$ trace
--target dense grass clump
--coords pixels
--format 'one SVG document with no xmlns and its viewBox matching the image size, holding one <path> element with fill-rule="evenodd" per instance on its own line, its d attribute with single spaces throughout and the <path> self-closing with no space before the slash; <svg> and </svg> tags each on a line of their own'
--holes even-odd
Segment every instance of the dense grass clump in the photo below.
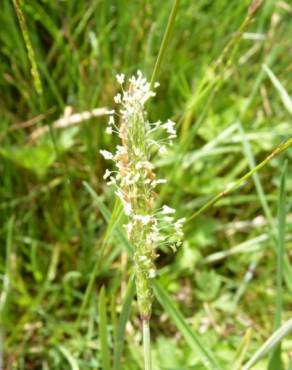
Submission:
<svg viewBox="0 0 292 370">
<path fill-rule="evenodd" d="M 292 307 L 291 197 L 292 95 L 289 79 L 291 72 L 292 7 L 288 1 L 185 1 L 126 1 L 72 0 L 68 1 L 2 0 L 0 16 L 0 175 L 1 240 L 0 267 L 0 369 L 86 370 L 90 369 L 139 370 L 144 366 L 140 321 L 133 277 L 133 240 L 128 239 L 123 225 L 128 222 L 113 188 L 107 186 L 104 174 L 109 165 L 100 154 L 100 150 L 114 151 L 119 139 L 105 133 L 113 99 L 120 87 L 114 76 L 122 72 L 129 77 L 141 69 L 154 90 L 154 81 L 161 82 L 156 97 L 146 104 L 148 122 L 176 122 L 177 136 L 166 156 L 152 156 L 157 178 L 166 179 L 151 195 L 158 210 L 168 204 L 175 209 L 177 218 L 186 218 L 183 243 L 175 251 L 162 243 L 158 248 L 151 288 L 154 297 L 151 318 L 151 354 L 153 370 L 189 369 L 268 370 L 292 369 L 291 321 Z"/>
</svg>

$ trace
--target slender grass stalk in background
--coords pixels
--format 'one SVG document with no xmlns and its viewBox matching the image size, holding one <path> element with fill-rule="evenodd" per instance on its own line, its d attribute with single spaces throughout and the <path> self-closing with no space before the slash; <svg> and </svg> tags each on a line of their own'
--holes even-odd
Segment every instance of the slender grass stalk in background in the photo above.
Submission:
<svg viewBox="0 0 292 370">
<path fill-rule="evenodd" d="M 62 345 L 58 345 L 57 348 L 64 357 L 69 365 L 71 370 L 81 370 L 76 359 L 75 358 L 66 347 Z"/>
<path fill-rule="evenodd" d="M 155 81 L 157 78 L 157 74 L 159 70 L 166 50 L 168 41 L 173 28 L 176 16 L 178 11 L 180 0 L 174 0 L 173 3 L 171 12 L 169 16 L 168 21 L 162 40 L 157 58 L 154 67 L 151 77 L 150 84 L 150 89 L 153 89 Z"/>
<path fill-rule="evenodd" d="M 282 313 L 283 305 L 283 286 L 284 266 L 285 244 L 285 231 L 287 211 L 286 198 L 286 181 L 287 163 L 286 161 L 283 167 L 280 185 L 279 197 L 278 206 L 278 226 L 277 251 L 277 265 L 276 286 L 277 284 L 276 295 L 275 309 L 274 320 L 274 332 L 281 326 Z M 283 365 L 281 359 L 281 344 L 275 347 L 271 353 L 270 358 L 268 370 L 279 370 L 283 368 Z"/>
<path fill-rule="evenodd" d="M 274 247 L 275 252 L 278 254 L 278 234 L 276 226 L 265 195 L 264 190 L 257 172 L 254 172 L 252 176 L 259 199 L 265 216 L 269 225 L 269 235 Z M 247 139 L 243 127 L 239 122 L 238 126 L 240 135 L 242 139 L 243 145 L 247 158 L 249 164 L 250 170 L 253 170 L 256 166 L 255 160 L 249 143 Z M 292 267 L 289 261 L 288 255 L 284 257 L 284 274 L 286 285 L 292 294 Z"/>
<path fill-rule="evenodd" d="M 233 370 L 240 370 L 241 367 L 245 357 L 248 347 L 250 343 L 251 338 L 252 330 L 251 328 L 248 328 L 244 336 L 241 341 L 235 356 L 234 361 L 232 361 Z"/>
<path fill-rule="evenodd" d="M 101 349 L 102 369 L 105 370 L 109 370 L 111 369 L 110 358 L 109 348 L 108 335 L 107 316 L 106 309 L 106 300 L 105 289 L 106 288 L 102 287 L 99 294 L 99 329 L 100 337 Z"/>
<path fill-rule="evenodd" d="M 145 321 L 142 321 L 143 342 L 144 358 L 144 366 L 145 370 L 151 370 L 152 368 L 151 349 L 150 327 L 148 322 L 144 320 Z"/>
<path fill-rule="evenodd" d="M 31 73 L 34 85 L 36 91 L 39 96 L 43 97 L 43 92 L 41 80 L 38 70 L 37 64 L 33 47 L 32 46 L 27 27 L 26 21 L 21 8 L 21 4 L 19 0 L 13 0 L 13 4 L 18 18 L 22 33 L 25 43 L 27 50 L 29 61 L 31 65 Z"/>
<path fill-rule="evenodd" d="M 6 248 L 6 261 L 4 274 L 3 281 L 3 285 L 2 290 L 0 296 L 0 370 L 2 370 L 6 367 L 4 363 L 4 338 L 5 336 L 4 331 L 5 311 L 8 299 L 9 291 L 11 287 L 11 265 L 13 253 L 12 244 L 13 239 L 14 219 L 13 215 L 8 222 L 7 225 Z"/>
<path fill-rule="evenodd" d="M 284 106 L 291 115 L 292 113 L 292 100 L 289 95 L 288 93 L 281 83 L 277 78 L 267 64 L 263 64 L 262 69 L 266 72 L 274 86 L 277 90 L 278 91 Z"/>
<path fill-rule="evenodd" d="M 113 366 L 113 370 L 121 370 L 121 361 L 123 350 L 124 344 L 125 332 L 126 324 L 130 316 L 133 298 L 134 297 L 135 289 L 134 279 L 130 279 L 127 289 L 122 309 L 117 325 L 115 338 L 114 343 L 114 351 Z"/>
<path fill-rule="evenodd" d="M 257 172 L 257 171 L 253 173 L 252 178 L 260 201 L 263 209 L 264 214 L 270 226 L 271 232 L 272 237 L 273 237 L 276 231 L 275 224 L 273 220 L 272 214 L 269 207 L 258 173 Z M 243 127 L 241 123 L 238 123 L 238 130 L 241 137 L 242 142 L 243 146 L 248 162 L 251 171 L 252 170 L 256 167 L 256 164 L 254 156 L 251 147 L 247 138 Z"/>
<path fill-rule="evenodd" d="M 110 116 L 106 131 L 109 135 L 116 133 L 121 140 L 122 145 L 118 145 L 114 154 L 105 150 L 100 151 L 104 158 L 114 161 L 117 171 L 106 170 L 104 179 L 109 179 L 108 184 L 115 186 L 115 194 L 119 197 L 129 221 L 126 227 L 128 237 L 134 249 L 133 260 L 139 311 L 142 325 L 145 370 L 151 370 L 150 321 L 153 300 L 152 281 L 156 275 L 155 260 L 157 256 L 157 248 L 161 245 L 171 245 L 174 249 L 180 244 L 182 235 L 182 227 L 184 219 L 175 220 L 173 216 L 175 210 L 165 205 L 159 209 L 155 209 L 155 192 L 160 183 L 165 183 L 166 179 L 157 179 L 151 161 L 152 152 L 165 155 L 168 145 L 172 145 L 172 140 L 177 136 L 174 127 L 175 123 L 169 120 L 165 124 L 158 121 L 154 123 L 149 123 L 145 109 L 145 103 L 156 94 L 151 90 L 150 85 L 139 70 L 136 75 L 129 78 L 127 90 L 124 89 L 125 78 L 124 74 L 117 75 L 117 79 L 124 93 L 115 95 L 115 102 L 121 106 L 117 113 L 121 120 L 120 124 L 116 124 L 114 115 Z M 154 136 L 163 132 L 167 132 L 167 138 L 157 141 Z"/>
<path fill-rule="evenodd" d="M 120 219 L 121 214 L 120 209 L 120 205 L 116 203 L 116 207 L 112 214 L 108 211 L 90 186 L 85 181 L 84 183 L 85 187 L 94 198 L 97 204 L 99 209 L 106 221 L 108 225 L 103 239 L 97 253 L 95 257 L 95 262 L 88 281 L 85 291 L 84 297 L 77 317 L 76 324 L 78 326 L 86 308 L 90 298 L 96 276 L 102 264 L 103 259 L 106 247 L 107 247 L 111 236 L 116 226 Z"/>
</svg>

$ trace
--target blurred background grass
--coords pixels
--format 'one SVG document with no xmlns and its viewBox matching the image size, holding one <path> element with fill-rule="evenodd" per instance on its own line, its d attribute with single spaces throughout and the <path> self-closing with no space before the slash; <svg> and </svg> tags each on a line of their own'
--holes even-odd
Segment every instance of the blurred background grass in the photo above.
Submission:
<svg viewBox="0 0 292 370">
<path fill-rule="evenodd" d="M 0 306 L 5 369 L 102 369 L 101 312 L 106 316 L 106 336 L 110 352 L 129 277 L 130 258 L 120 241 L 110 235 L 105 245 L 104 237 L 107 227 L 102 212 L 81 182 L 86 181 L 110 210 L 114 206 L 114 196 L 102 178 L 106 165 L 98 153 L 101 148 L 112 149 L 115 141 L 104 134 L 107 118 L 103 115 L 82 120 L 73 126 L 58 128 L 57 119 L 96 108 L 113 107 L 113 96 L 117 93 L 116 73 L 132 74 L 140 68 L 150 79 L 172 5 L 171 1 L 80 0 L 60 1 L 25 1 L 21 5 L 41 82 L 42 90 L 37 91 L 38 82 L 32 72 L 23 35 L 12 1 L 2 0 L 0 16 L 0 106 L 1 240 L 0 273 L 2 288 Z M 248 12 L 250 1 L 232 2 L 225 0 L 193 2 L 182 0 L 162 64 L 157 75 L 160 85 L 156 99 L 149 106 L 150 120 L 170 118 L 178 122 L 178 140 L 168 158 L 156 162 L 159 176 L 169 180 L 161 192 L 160 202 L 169 204 L 183 217 L 190 216 L 211 197 L 244 174 L 292 134 L 291 107 L 292 7 L 289 1 L 265 0 L 253 20 L 239 36 L 238 31 Z M 272 334 L 276 295 L 276 258 L 271 230 L 276 227 L 280 179 L 284 160 L 288 159 L 287 180 L 287 204 L 286 253 L 291 262 L 291 202 L 292 180 L 290 149 L 267 164 L 253 179 L 187 224 L 184 244 L 178 252 L 163 249 L 157 262 L 160 272 L 160 282 L 182 313 L 187 324 L 215 354 L 224 368 L 230 369 L 243 337 L 251 326 L 251 338 L 246 349 L 245 360 Z M 190 349 L 167 312 L 156 301 L 152 320 L 154 369 L 201 369 L 197 353 Z M 139 323 L 134 302 L 132 314 L 126 327 L 122 369 L 142 369 Z M 283 321 L 292 316 L 292 302 L 287 274 L 283 297 Z M 285 369 L 292 353 L 292 341 L 288 337 L 282 344 Z M 256 364 L 255 369 L 267 369 L 267 358 Z M 100 307 L 99 293 L 102 285 L 104 306 Z M 226 55 L 221 51 L 229 44 Z"/>
</svg>

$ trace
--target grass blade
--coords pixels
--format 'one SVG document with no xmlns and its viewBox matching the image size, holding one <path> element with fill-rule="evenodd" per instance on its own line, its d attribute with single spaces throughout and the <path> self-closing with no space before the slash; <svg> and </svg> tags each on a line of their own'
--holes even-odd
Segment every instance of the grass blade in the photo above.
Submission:
<svg viewBox="0 0 292 370">
<path fill-rule="evenodd" d="M 286 182 L 287 162 L 285 162 L 281 178 L 279 198 L 278 205 L 278 232 L 277 255 L 277 281 L 276 302 L 275 307 L 274 326 L 274 330 L 276 330 L 280 327 L 281 323 L 281 319 L 283 306 L 283 285 L 284 263 L 285 234 L 286 214 Z M 270 358 L 268 370 L 278 370 L 282 368 L 281 355 L 281 348 L 280 343 L 272 352 Z"/>
<path fill-rule="evenodd" d="M 278 92 L 285 107 L 290 114 L 292 114 L 292 100 L 286 90 L 278 79 L 274 74 L 270 68 L 265 64 L 263 64 L 262 67 L 263 69 L 267 74 L 274 86 Z"/>
<path fill-rule="evenodd" d="M 250 342 L 252 329 L 250 328 L 248 328 L 245 335 L 242 340 L 237 351 L 235 358 L 234 362 L 233 360 L 234 365 L 233 366 L 233 370 L 240 370 L 242 364 L 244 360 L 244 358 Z"/>
<path fill-rule="evenodd" d="M 14 224 L 14 216 L 12 216 L 8 222 L 7 228 L 6 247 L 6 254 L 5 273 L 4 273 L 2 289 L 0 296 L 0 369 L 4 368 L 3 352 L 4 346 L 4 329 L 3 329 L 6 306 L 11 284 L 11 267 L 13 251 L 12 248 Z"/>
<path fill-rule="evenodd" d="M 25 18 L 21 8 L 21 4 L 19 0 L 13 0 L 13 4 L 18 18 L 22 34 L 24 39 L 28 54 L 28 58 L 31 65 L 31 73 L 35 89 L 37 93 L 42 97 L 43 93 L 42 85 L 38 70 L 34 49 L 33 49 L 28 30 Z"/>
<path fill-rule="evenodd" d="M 107 228 L 112 227 L 106 231 L 106 235 L 110 235 L 114 232 L 118 238 L 131 254 L 132 251 L 132 247 L 129 242 L 121 228 L 118 225 L 119 218 L 122 212 L 118 211 L 113 212 L 112 220 L 111 218 L 111 214 L 107 207 L 104 204 L 101 199 L 87 182 L 83 182 L 83 183 L 85 187 L 92 197 L 107 223 L 113 226 L 107 226 L 109 227 Z M 117 203 L 115 203 L 114 211 L 115 210 L 117 209 Z"/>
<path fill-rule="evenodd" d="M 157 76 L 157 73 L 159 69 L 166 49 L 168 40 L 172 30 L 177 13 L 179 5 L 180 0 L 174 0 L 171 12 L 168 21 L 165 31 L 160 47 L 157 59 L 156 60 L 154 68 L 152 73 L 150 85 L 152 90 L 153 85 Z"/>
<path fill-rule="evenodd" d="M 190 328 L 188 324 L 185 321 L 183 316 L 179 310 L 172 303 L 170 298 L 166 292 L 159 283 L 155 282 L 154 285 L 154 292 L 156 297 L 164 309 L 170 316 L 173 320 L 190 347 L 195 353 L 197 353 L 201 361 L 207 369 L 211 370 L 220 369 L 220 367 L 213 355 L 209 351 L 206 346 L 202 345 L 201 340 Z"/>
<path fill-rule="evenodd" d="M 131 279 L 129 282 L 125 298 L 122 309 L 121 314 L 119 318 L 116 331 L 116 335 L 114 343 L 114 361 L 113 370 L 117 370 L 121 369 L 121 359 L 123 351 L 124 342 L 125 336 L 125 327 L 130 315 L 131 310 L 132 302 L 135 292 L 135 288 L 134 279 Z"/>
<path fill-rule="evenodd" d="M 99 331 L 100 335 L 101 353 L 102 365 L 104 370 L 109 370 L 111 369 L 110 362 L 110 356 L 108 340 L 107 325 L 106 303 L 106 296 L 104 287 L 102 287 L 99 296 Z"/>
<path fill-rule="evenodd" d="M 292 332 L 292 319 L 291 319 L 287 321 L 278 329 L 278 330 L 271 335 L 268 339 L 256 352 L 252 357 L 244 366 L 241 370 L 248 370 L 250 369 L 263 357 L 272 349 L 287 335 L 291 332 Z"/>
<path fill-rule="evenodd" d="M 7 225 L 6 247 L 5 270 L 5 274 L 4 274 L 2 290 L 0 296 L 0 328 L 2 327 L 4 319 L 6 305 L 9 292 L 11 285 L 11 269 L 13 250 L 12 251 L 13 243 L 14 217 L 12 216 L 8 222 Z"/>
<path fill-rule="evenodd" d="M 131 279 L 129 282 L 122 309 L 117 325 L 115 338 L 114 341 L 114 357 L 113 370 L 119 370 L 121 367 L 121 360 L 123 351 L 125 335 L 125 327 L 130 315 L 131 310 L 132 302 L 135 292 L 135 288 L 134 279 Z M 120 207 L 115 202 L 114 210 L 112 216 L 109 210 L 96 193 L 88 183 L 84 182 L 83 184 L 94 200 L 102 214 L 109 226 L 106 232 L 106 235 L 111 235 L 109 234 L 114 233 L 121 242 L 127 249 L 130 254 L 132 253 L 132 247 L 128 241 L 123 231 L 119 225 Z"/>
<path fill-rule="evenodd" d="M 76 359 L 73 356 L 68 349 L 61 345 L 56 346 L 66 359 L 70 366 L 70 369 L 73 370 L 78 370 L 80 369 Z"/>
<path fill-rule="evenodd" d="M 117 202 L 115 204 L 114 210 L 112 214 L 107 207 L 106 207 L 101 199 L 87 182 L 83 182 L 83 184 L 92 197 L 101 213 L 107 223 L 107 227 L 104 238 L 94 265 L 92 269 L 88 283 L 85 292 L 83 301 L 76 322 L 77 326 L 78 325 L 86 307 L 88 303 L 95 279 L 99 270 L 102 260 L 103 255 L 111 235 L 115 234 L 122 243 L 128 250 L 131 253 L 132 248 L 126 237 L 121 229 L 118 225 L 121 215 L 120 208 Z"/>
<path fill-rule="evenodd" d="M 252 177 L 259 199 L 265 215 L 270 226 L 272 231 L 275 231 L 275 226 L 271 212 L 267 201 L 265 193 L 258 174 L 257 172 L 252 173 Z M 238 130 L 241 137 L 243 147 L 246 157 L 247 158 L 250 170 L 253 170 L 256 166 L 256 164 L 254 156 L 248 140 L 247 138 L 244 130 L 241 123 L 238 123 Z"/>
</svg>

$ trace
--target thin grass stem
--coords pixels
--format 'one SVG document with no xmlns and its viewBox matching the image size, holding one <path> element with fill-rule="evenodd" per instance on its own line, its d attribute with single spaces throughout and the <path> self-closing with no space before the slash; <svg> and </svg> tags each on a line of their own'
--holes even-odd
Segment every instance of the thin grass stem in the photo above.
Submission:
<svg viewBox="0 0 292 370">
<path fill-rule="evenodd" d="M 16 14 L 18 19 L 25 44 L 28 53 L 28 57 L 31 67 L 31 73 L 33 81 L 34 86 L 36 91 L 39 96 L 43 96 L 43 90 L 41 80 L 38 69 L 35 54 L 29 35 L 25 17 L 21 8 L 21 4 L 19 0 L 13 0 L 13 3 Z"/>
<path fill-rule="evenodd" d="M 144 366 L 145 370 L 152 370 L 151 353 L 151 342 L 150 333 L 149 320 L 143 320 L 143 324 L 142 322 L 143 328 L 143 340 L 144 360 Z"/>
<path fill-rule="evenodd" d="M 160 67 L 165 51 L 167 46 L 167 42 L 171 33 L 177 13 L 180 1 L 181 0 L 174 0 L 171 12 L 169 16 L 168 22 L 165 30 L 156 61 L 154 67 L 151 77 L 150 85 L 150 89 L 152 89 L 157 76 L 157 73 Z"/>
</svg>

